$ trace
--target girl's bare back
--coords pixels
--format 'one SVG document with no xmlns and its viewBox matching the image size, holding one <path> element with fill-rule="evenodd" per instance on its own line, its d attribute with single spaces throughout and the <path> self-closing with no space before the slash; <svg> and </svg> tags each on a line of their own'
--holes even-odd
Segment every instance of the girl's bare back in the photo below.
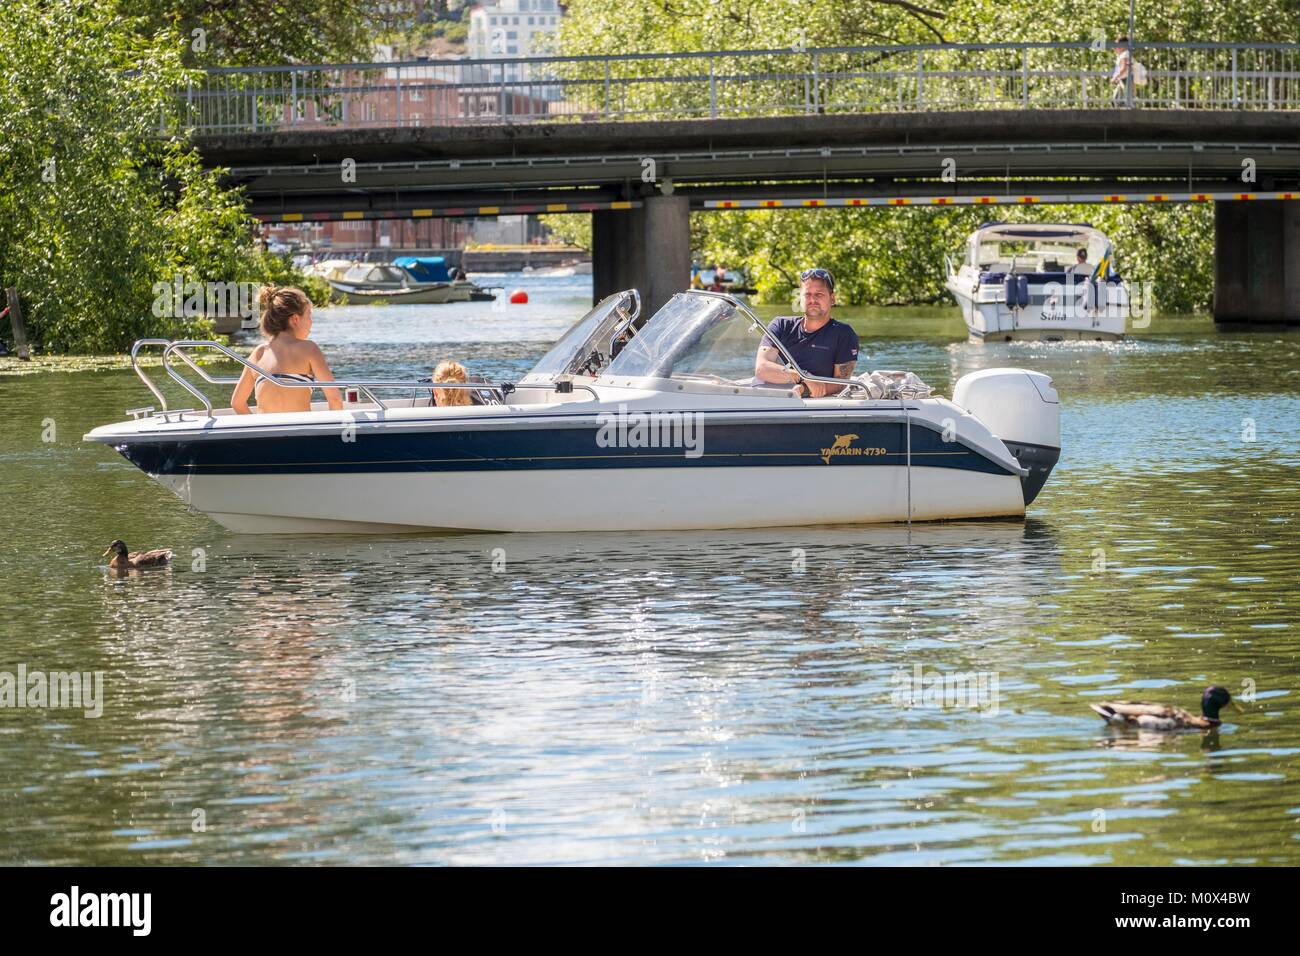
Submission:
<svg viewBox="0 0 1300 956">
<path fill-rule="evenodd" d="M 266 286 L 259 295 L 263 310 L 260 326 L 269 341 L 251 351 L 250 361 L 267 374 L 279 377 L 295 376 L 321 383 L 334 382 L 334 377 L 322 352 L 309 338 L 312 324 L 310 301 L 300 289 Z M 231 401 L 232 410 L 238 414 L 250 414 L 248 400 L 255 395 L 258 413 L 310 412 L 313 388 L 282 386 L 259 376 L 250 368 L 245 368 L 235 388 Z M 322 388 L 329 409 L 337 411 L 344 407 L 338 388 Z"/>
<path fill-rule="evenodd" d="M 312 343 L 282 335 L 254 350 L 251 357 L 253 362 L 269 372 L 278 375 L 292 374 L 309 378 L 313 376 L 313 358 L 320 350 Z M 279 386 L 260 378 L 255 387 L 255 392 L 258 410 L 265 413 L 310 411 L 312 389 Z"/>
</svg>

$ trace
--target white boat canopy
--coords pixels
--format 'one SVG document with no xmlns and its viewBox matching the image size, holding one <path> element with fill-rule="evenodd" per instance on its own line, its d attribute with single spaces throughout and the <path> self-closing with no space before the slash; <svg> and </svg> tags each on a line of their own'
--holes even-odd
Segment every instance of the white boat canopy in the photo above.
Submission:
<svg viewBox="0 0 1300 956">
<path fill-rule="evenodd" d="M 1102 231 L 1085 223 L 1013 223 L 1000 222 L 985 224 L 970 234 L 967 241 L 966 264 L 981 270 L 1056 272 L 1074 266 L 1076 249 L 1086 249 L 1088 263 L 1095 264 L 1105 259 L 1113 270 L 1114 256 L 1111 241 Z"/>
</svg>

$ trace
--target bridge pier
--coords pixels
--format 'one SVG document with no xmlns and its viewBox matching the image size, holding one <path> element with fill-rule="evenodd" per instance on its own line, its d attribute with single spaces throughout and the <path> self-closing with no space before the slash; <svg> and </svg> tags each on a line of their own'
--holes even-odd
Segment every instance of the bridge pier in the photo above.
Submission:
<svg viewBox="0 0 1300 956">
<path fill-rule="evenodd" d="M 642 296 L 642 315 L 647 317 L 667 302 L 673 294 L 684 291 L 690 283 L 691 253 L 688 197 L 677 195 L 647 196 L 640 207 L 627 210 L 605 210 L 592 212 L 592 262 L 594 302 L 621 289 L 636 288 Z"/>
<path fill-rule="evenodd" d="M 1215 202 L 1215 268 L 1214 319 L 1218 325 L 1300 325 L 1300 202 L 1284 200 L 1246 200 Z"/>
</svg>

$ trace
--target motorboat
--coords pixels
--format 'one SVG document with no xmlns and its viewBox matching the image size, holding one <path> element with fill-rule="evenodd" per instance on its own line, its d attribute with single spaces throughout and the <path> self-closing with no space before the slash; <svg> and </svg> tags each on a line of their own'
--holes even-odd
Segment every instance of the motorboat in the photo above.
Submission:
<svg viewBox="0 0 1300 956">
<path fill-rule="evenodd" d="M 448 302 L 490 301 L 495 298 L 494 290 L 481 286 L 465 277 L 461 270 L 447 268 L 444 257 L 401 257 L 390 263 L 374 263 L 343 259 L 330 259 L 308 266 L 305 272 L 326 279 L 334 290 L 359 303 L 384 301 L 388 303 L 437 304 Z"/>
<path fill-rule="evenodd" d="M 568 277 L 592 275 L 592 260 L 583 260 L 573 259 L 556 266 L 535 268 L 525 268 L 524 271 L 539 277 Z"/>
<path fill-rule="evenodd" d="M 356 263 L 340 276 L 328 280 L 333 290 L 344 295 L 348 303 L 385 302 L 415 304 L 439 304 L 451 301 L 452 285 L 450 279 L 423 281 L 414 277 L 409 271 L 396 264 L 380 263 Z"/>
<path fill-rule="evenodd" d="M 496 297 L 492 292 L 469 280 L 460 267 L 448 267 L 444 258 L 440 256 L 428 256 L 420 257 L 411 256 L 394 259 L 392 264 L 406 271 L 417 284 L 449 282 L 451 287 L 450 296 L 445 300 L 449 302 L 490 301 Z"/>
<path fill-rule="evenodd" d="M 1129 304 L 1128 288 L 1117 271 L 1113 247 L 1105 234 L 1086 223 L 986 223 L 969 236 L 959 266 L 955 257 L 947 257 L 946 287 L 960 305 L 971 341 L 1060 340 L 1116 340 L 1124 338 Z M 1079 261 L 1078 250 L 1086 250 L 1086 261 Z"/>
<path fill-rule="evenodd" d="M 733 295 L 695 291 L 680 293 L 646 319 L 635 289 L 606 297 L 579 321 L 519 381 L 438 385 L 473 389 L 473 405 L 433 406 L 428 381 L 339 380 L 346 404 L 338 412 L 317 401 L 305 412 L 242 415 L 214 406 L 201 385 L 233 386 L 237 378 L 219 378 L 193 358 L 201 350 L 214 351 L 280 386 L 318 388 L 317 384 L 273 375 L 217 341 L 142 339 L 132 350 L 132 365 L 161 407 L 136 408 L 131 419 L 93 429 L 85 440 L 110 446 L 189 505 L 235 532 L 383 532 L 429 530 L 539 532 L 713 529 L 830 525 L 1024 516 L 1060 454 L 1059 400 L 1047 375 L 1019 368 L 985 369 L 960 378 L 949 401 L 908 372 L 876 371 L 841 380 L 805 375 L 778 341 L 785 363 L 807 380 L 836 387 L 828 398 L 802 398 L 792 387 L 767 385 L 754 379 L 754 358 L 768 326 Z M 203 407 L 175 409 L 135 358 L 144 349 L 157 347 L 166 377 Z"/>
</svg>

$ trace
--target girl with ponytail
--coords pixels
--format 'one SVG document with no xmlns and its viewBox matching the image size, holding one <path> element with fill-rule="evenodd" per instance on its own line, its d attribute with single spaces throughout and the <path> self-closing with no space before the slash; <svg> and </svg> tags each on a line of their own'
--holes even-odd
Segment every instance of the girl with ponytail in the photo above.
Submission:
<svg viewBox="0 0 1300 956">
<path fill-rule="evenodd" d="M 308 297 L 298 288 L 266 286 L 258 293 L 261 310 L 260 328 L 268 341 L 256 347 L 250 355 L 250 360 L 270 374 L 320 382 L 333 382 L 334 377 L 322 352 L 309 338 L 312 325 L 312 305 Z M 248 398 L 256 394 L 256 411 L 265 413 L 310 411 L 313 389 L 276 385 L 245 367 L 233 393 L 231 404 L 236 413 L 249 414 Z M 343 406 L 338 389 L 324 388 L 323 392 L 331 410 L 341 410 Z"/>
</svg>

